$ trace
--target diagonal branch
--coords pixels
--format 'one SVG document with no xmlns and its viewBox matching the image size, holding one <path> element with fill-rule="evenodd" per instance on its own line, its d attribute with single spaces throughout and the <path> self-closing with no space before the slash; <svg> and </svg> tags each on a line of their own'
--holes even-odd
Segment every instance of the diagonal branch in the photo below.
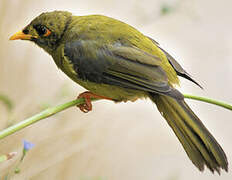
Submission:
<svg viewBox="0 0 232 180">
<path fill-rule="evenodd" d="M 83 98 L 79 98 L 79 99 L 68 102 L 54 107 L 49 108 L 39 113 L 20 122 L 7 128 L 0 131 L 0 140 L 16 132 L 21 130 L 26 127 L 31 125 L 41 120 L 49 117 L 57 113 L 74 106 L 79 105 L 84 103 L 84 99 Z M 221 101 L 219 101 L 212 99 L 209 98 L 196 96 L 185 94 L 185 98 L 192 99 L 196 100 L 201 101 L 219 106 L 220 106 L 227 109 L 232 110 L 232 105 L 229 104 Z M 92 101 L 96 101 L 98 99 L 92 99 Z"/>
</svg>

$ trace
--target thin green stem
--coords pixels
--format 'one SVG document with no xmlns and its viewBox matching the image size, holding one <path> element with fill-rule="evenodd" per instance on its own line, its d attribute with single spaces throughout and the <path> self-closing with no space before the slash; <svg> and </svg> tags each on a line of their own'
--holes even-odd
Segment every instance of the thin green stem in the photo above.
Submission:
<svg viewBox="0 0 232 180">
<path fill-rule="evenodd" d="M 49 108 L 37 114 L 22 121 L 18 123 L 0 131 L 0 139 L 4 139 L 3 138 L 12 134 L 20 130 L 37 122 L 41 120 L 51 116 L 57 113 L 69 108 L 73 106 L 79 105 L 84 103 L 84 99 L 80 98 L 81 99 L 74 100 L 57 106 Z M 92 100 L 96 100 L 98 99 L 94 99 Z"/>
<path fill-rule="evenodd" d="M 80 98 L 82 99 L 79 99 L 62 104 L 54 107 L 49 108 L 39 113 L 20 122 L 5 129 L 1 131 L 0 132 L 0 140 L 16 132 L 41 120 L 51 116 L 57 113 L 74 106 L 79 105 L 84 103 L 84 99 Z M 223 107 L 227 109 L 232 110 L 232 105 L 231 105 L 227 103 L 204 97 L 195 96 L 186 94 L 184 96 L 185 98 L 197 100 Z M 98 99 L 92 99 L 94 101 Z"/>
<path fill-rule="evenodd" d="M 187 94 L 184 94 L 184 97 L 190 99 L 192 99 L 208 103 L 223 107 L 224 108 L 231 110 L 232 110 L 232 105 L 225 102 L 220 101 L 212 99 L 205 97 L 196 96 Z"/>
</svg>

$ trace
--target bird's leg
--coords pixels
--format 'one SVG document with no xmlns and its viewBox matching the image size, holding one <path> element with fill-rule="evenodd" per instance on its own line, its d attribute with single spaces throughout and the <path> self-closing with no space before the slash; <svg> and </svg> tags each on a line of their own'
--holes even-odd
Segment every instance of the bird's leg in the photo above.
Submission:
<svg viewBox="0 0 232 180">
<path fill-rule="evenodd" d="M 85 92 L 84 92 L 78 95 L 80 96 L 76 97 L 78 98 L 76 99 L 83 98 L 85 99 L 85 103 L 83 104 L 77 105 L 77 106 L 82 112 L 87 113 L 92 110 L 92 106 L 91 99 L 94 98 L 99 99 L 103 99 L 112 100 L 112 99 L 102 96 L 91 93 L 93 92 L 87 91 Z"/>
</svg>

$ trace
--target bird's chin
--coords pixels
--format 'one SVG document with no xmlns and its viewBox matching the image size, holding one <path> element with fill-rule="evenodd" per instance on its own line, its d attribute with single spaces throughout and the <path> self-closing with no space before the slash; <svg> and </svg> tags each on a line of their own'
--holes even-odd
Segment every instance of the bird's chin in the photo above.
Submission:
<svg viewBox="0 0 232 180">
<path fill-rule="evenodd" d="M 38 46 L 39 44 L 39 40 L 35 37 L 30 37 L 32 38 L 28 40 L 31 41 L 37 44 Z"/>
<path fill-rule="evenodd" d="M 45 45 L 44 41 L 36 38 L 34 38 L 33 37 L 29 40 L 33 42 L 40 47 L 43 47 Z"/>
<path fill-rule="evenodd" d="M 42 40 L 36 39 L 31 39 L 30 41 L 35 43 L 38 47 L 42 48 L 43 50 L 49 54 L 53 53 L 52 52 L 52 48 L 49 47 L 47 43 Z"/>
</svg>

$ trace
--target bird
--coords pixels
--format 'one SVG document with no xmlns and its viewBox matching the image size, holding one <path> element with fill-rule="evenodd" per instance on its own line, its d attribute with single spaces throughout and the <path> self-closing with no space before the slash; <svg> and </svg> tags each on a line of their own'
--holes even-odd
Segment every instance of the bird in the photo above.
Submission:
<svg viewBox="0 0 232 180">
<path fill-rule="evenodd" d="M 148 98 L 157 106 L 158 110 L 172 129 L 180 142 L 192 163 L 202 172 L 206 166 L 213 174 L 216 171 L 219 175 L 222 170 L 228 171 L 228 161 L 225 153 L 222 148 L 195 113 L 191 109 L 184 100 L 183 94 L 175 88 L 180 85 L 179 76 L 187 79 L 201 87 L 182 67 L 168 52 L 163 49 L 158 42 L 142 33 L 135 28 L 123 22 L 107 16 L 99 15 L 76 16 L 69 12 L 65 11 L 53 11 L 51 12 L 45 12 L 36 17 L 25 27 L 20 31 L 11 36 L 9 40 L 25 40 L 33 42 L 51 55 L 57 67 L 76 83 L 88 90 L 78 95 L 78 98 L 84 98 L 85 103 L 79 106 L 80 110 L 86 113 L 92 110 L 91 98 L 104 99 L 113 101 L 117 103 L 130 101 L 134 102 L 138 99 Z"/>
</svg>

